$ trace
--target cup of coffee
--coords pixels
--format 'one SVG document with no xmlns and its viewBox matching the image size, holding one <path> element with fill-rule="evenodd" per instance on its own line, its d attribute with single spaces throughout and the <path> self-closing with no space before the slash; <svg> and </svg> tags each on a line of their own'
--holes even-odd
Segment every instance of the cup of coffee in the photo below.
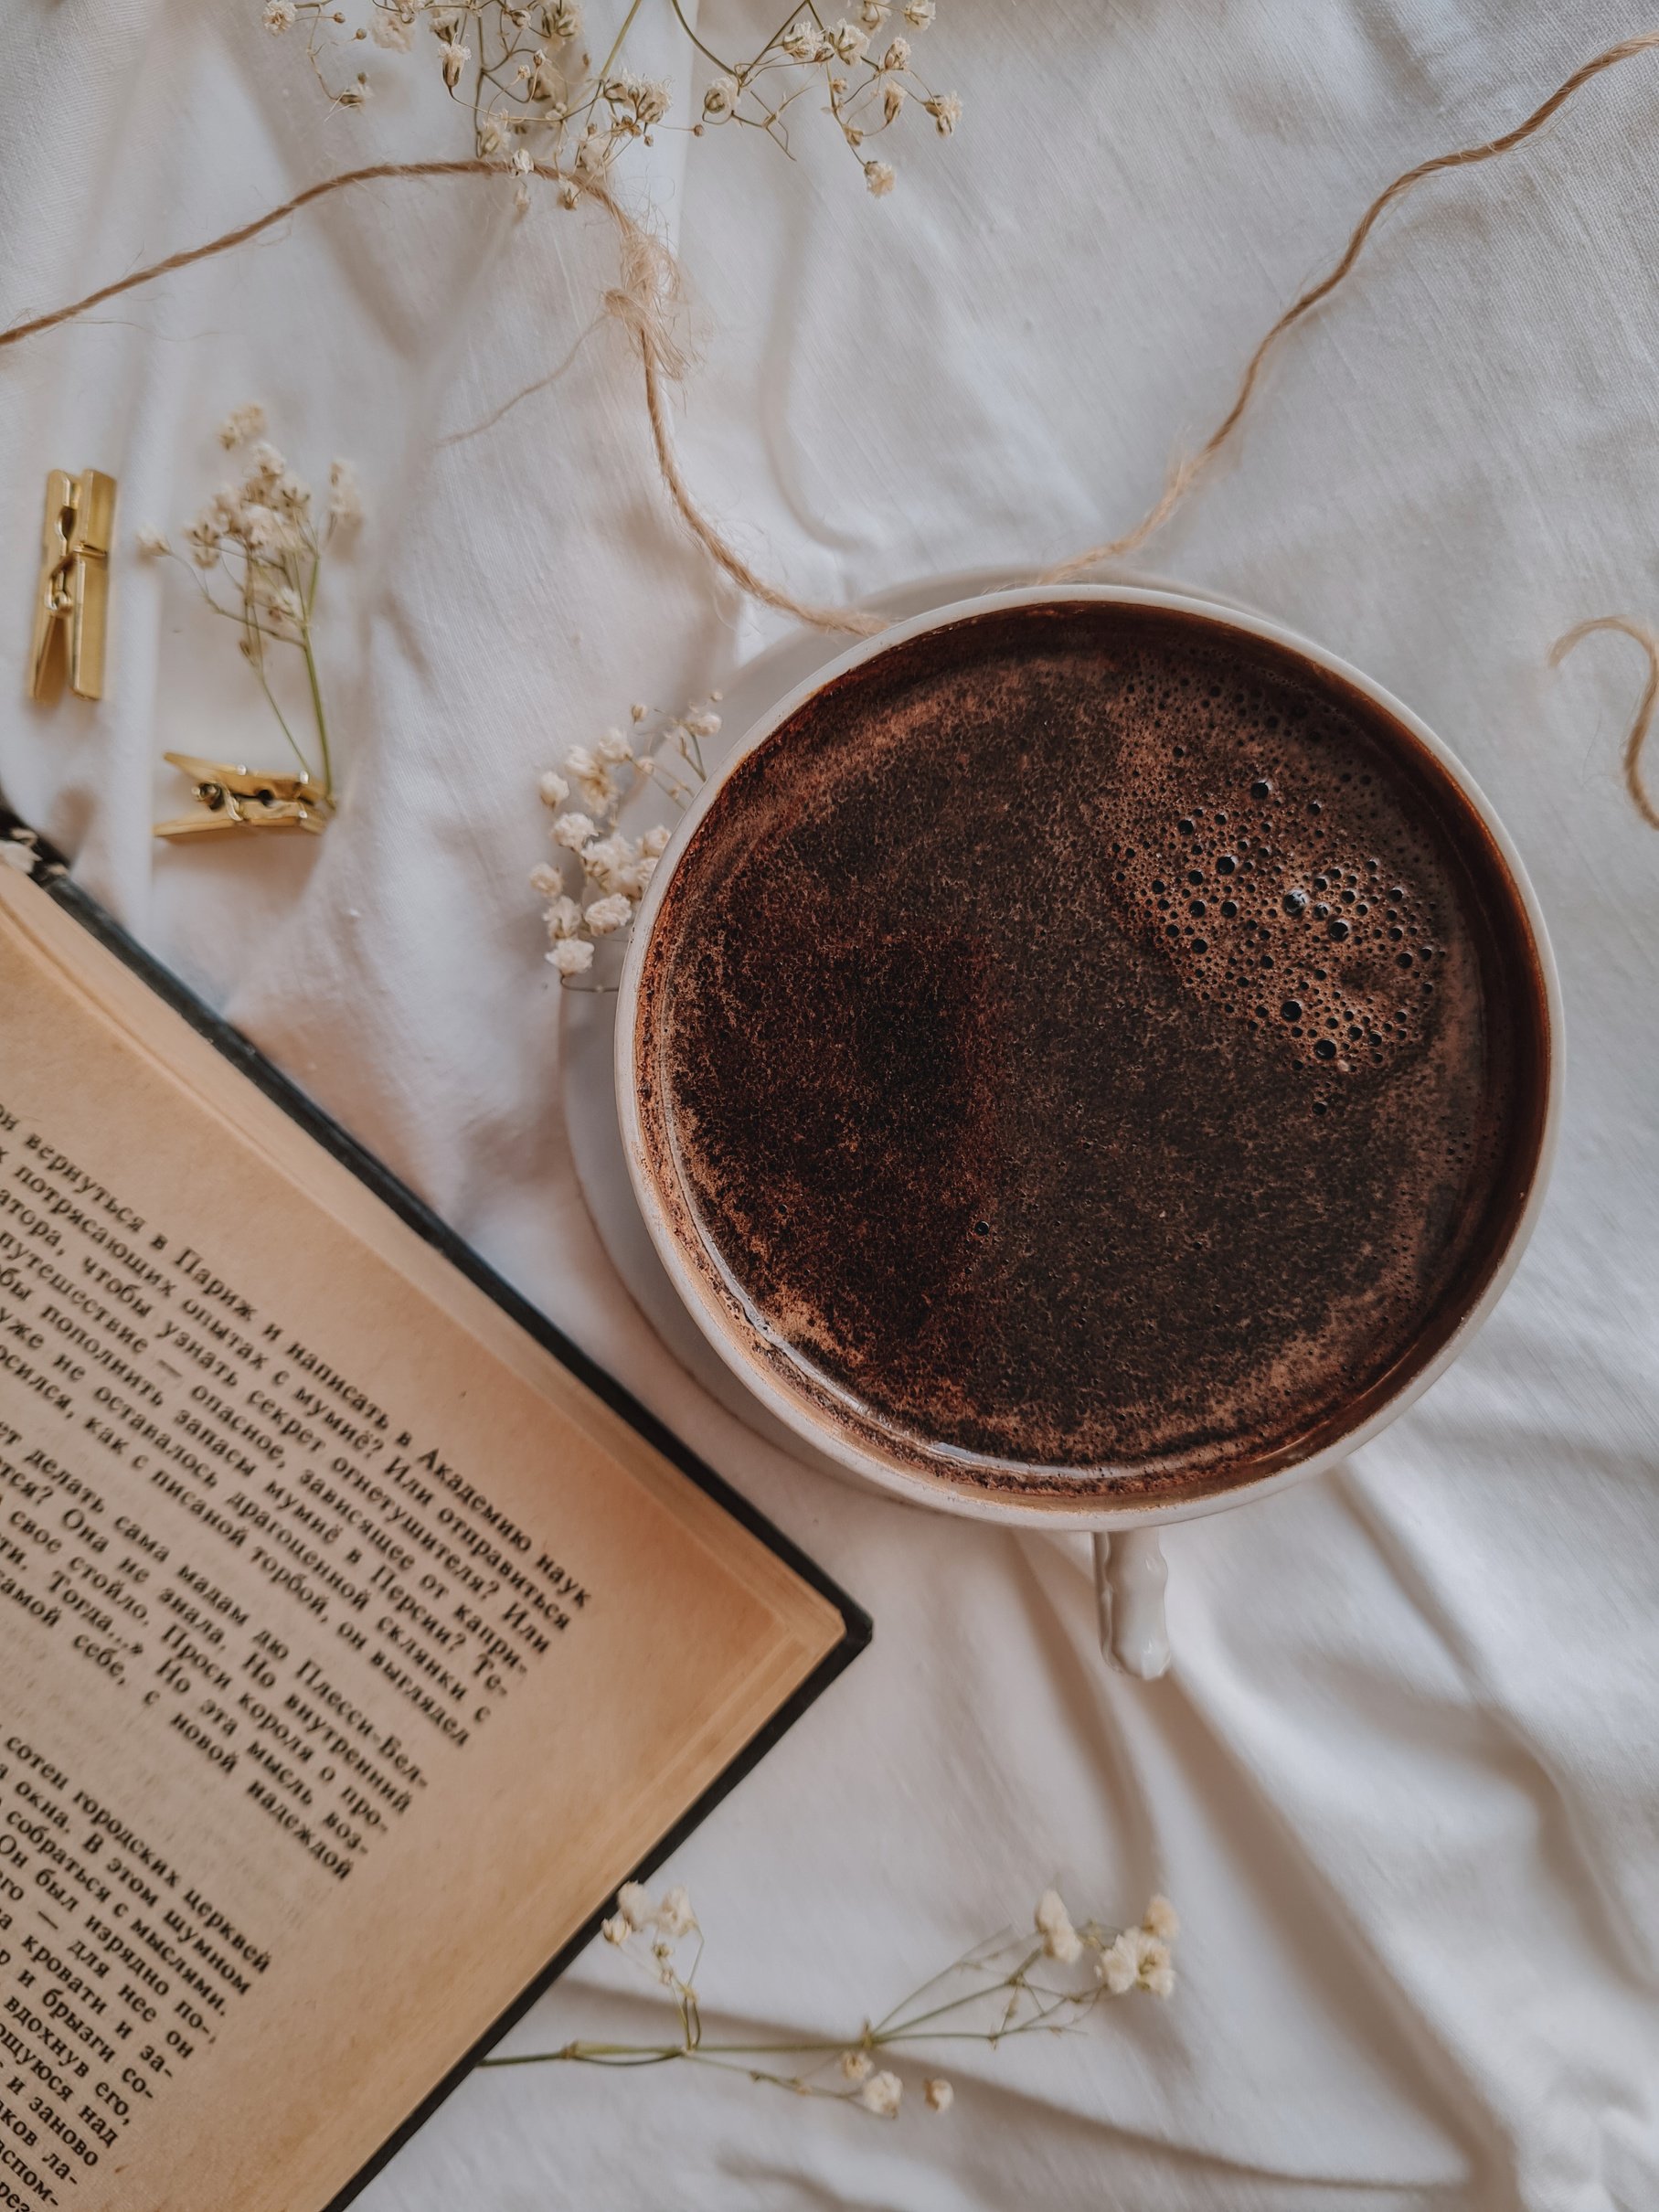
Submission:
<svg viewBox="0 0 1659 2212">
<path fill-rule="evenodd" d="M 1347 665 L 1269 622 L 1164 591 L 1104 586 L 1005 591 L 902 623 L 849 653 L 781 703 L 709 779 L 676 830 L 642 905 L 621 981 L 615 1064 L 624 1146 L 638 1203 L 663 1263 L 711 1345 L 772 1411 L 841 1468 L 918 1504 L 986 1519 L 1093 1530 L 1104 1643 L 1134 1674 L 1166 1666 L 1158 1526 L 1244 1504 L 1341 1460 L 1409 1405 L 1466 1345 L 1515 1266 L 1541 1205 L 1560 1104 L 1561 1024 L 1555 971 L 1536 899 L 1510 841 L 1467 773 L 1417 717 Z"/>
</svg>

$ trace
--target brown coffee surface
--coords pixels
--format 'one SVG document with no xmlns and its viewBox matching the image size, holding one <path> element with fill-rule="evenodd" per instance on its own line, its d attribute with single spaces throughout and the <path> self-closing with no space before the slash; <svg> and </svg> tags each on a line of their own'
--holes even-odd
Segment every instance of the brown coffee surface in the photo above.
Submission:
<svg viewBox="0 0 1659 2212">
<path fill-rule="evenodd" d="M 1180 611 L 1098 602 L 993 611 L 889 650 L 818 694 L 738 768 L 700 824 L 667 892 L 646 960 L 635 1043 L 645 1131 L 693 1262 L 782 1384 L 889 1460 L 1001 1493 L 1194 1494 L 1255 1478 L 1339 1435 L 1425 1362 L 1480 1295 L 1525 1200 L 1540 1145 L 1547 1044 L 1536 951 L 1506 868 L 1462 794 L 1420 744 L 1364 696 L 1278 647 Z"/>
</svg>

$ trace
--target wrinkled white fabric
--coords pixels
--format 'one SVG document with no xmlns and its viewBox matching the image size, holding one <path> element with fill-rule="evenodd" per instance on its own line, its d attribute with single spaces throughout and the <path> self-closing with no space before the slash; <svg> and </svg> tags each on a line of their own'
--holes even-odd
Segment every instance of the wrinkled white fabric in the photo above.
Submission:
<svg viewBox="0 0 1659 2212">
<path fill-rule="evenodd" d="M 1659 611 L 1653 210 L 1659 174 L 1659 58 L 1605 79 L 1518 158 L 1435 185 L 1385 223 L 1356 282 L 1276 362 L 1238 449 L 1149 556 L 1158 567 L 1267 609 L 1372 671 L 1447 737 L 1495 802 L 1533 871 L 1560 956 L 1570 1048 L 1562 1148 L 1550 1203 L 1515 1285 L 1473 1349 L 1412 1413 L 1339 1474 L 1169 1537 L 1175 1675 L 1150 1689 L 1101 1670 L 1083 1545 L 933 1518 L 810 1476 L 723 1413 L 660 1350 L 609 1268 L 577 1193 L 558 1111 L 558 1008 L 525 875 L 545 848 L 535 773 L 639 698 L 683 704 L 777 631 L 716 587 L 660 497 L 626 341 L 593 322 L 613 255 L 602 221 L 479 183 L 375 187 L 299 217 L 260 242 L 0 358 L 0 771 L 9 800 L 73 853 L 82 880 L 872 1608 L 875 1646 L 675 1858 L 707 1931 L 707 2015 L 725 2032 L 852 2028 L 1058 1881 L 1077 1911 L 1126 1917 L 1159 1885 L 1186 1916 L 1175 1998 L 1124 2002 L 1072 2040 L 949 2050 L 955 2110 L 881 2122 L 681 2068 L 636 2076 L 536 2069 L 475 2078 L 370 2187 L 371 2212 L 828 2212 L 1353 2211 L 1627 2212 L 1659 2202 L 1659 1568 L 1656 1091 L 1659 845 L 1621 792 L 1616 753 L 1640 672 L 1631 646 L 1601 639 L 1551 676 L 1548 643 L 1586 614 Z M 899 138 L 900 189 L 877 204 L 811 101 L 793 114 L 793 163 L 750 133 L 664 134 L 642 171 L 694 285 L 705 357 L 680 416 L 688 473 L 755 557 L 823 600 L 964 564 L 1052 561 L 1135 516 L 1176 441 L 1208 427 L 1255 338 L 1386 179 L 1411 160 L 1498 131 L 1642 11 L 1462 0 L 1250 0 L 1201 6 L 945 0 L 918 58 L 968 104 L 953 143 Z M 15 0 L 0 26 L 0 316 L 49 305 L 370 156 L 465 151 L 464 123 L 417 67 L 362 48 L 378 89 L 367 113 L 327 112 L 297 45 L 260 30 L 258 0 Z M 329 655 L 350 801 L 324 844 L 166 851 L 147 826 L 185 798 L 162 750 L 279 757 L 244 668 L 181 574 L 131 557 L 133 528 L 179 523 L 216 481 L 211 424 L 249 397 L 314 482 L 337 451 L 359 461 L 370 520 L 337 576 Z M 110 697 L 100 709 L 22 703 L 42 470 L 91 463 L 122 482 Z M 654 2010 L 604 1952 L 540 2004 L 518 2044 L 648 2030 Z M 719 53 L 759 41 L 776 12 L 707 0 L 700 32 Z M 667 8 L 645 7 L 638 60 L 687 74 Z M 571 350 L 565 373 L 483 435 L 444 446 Z"/>
</svg>

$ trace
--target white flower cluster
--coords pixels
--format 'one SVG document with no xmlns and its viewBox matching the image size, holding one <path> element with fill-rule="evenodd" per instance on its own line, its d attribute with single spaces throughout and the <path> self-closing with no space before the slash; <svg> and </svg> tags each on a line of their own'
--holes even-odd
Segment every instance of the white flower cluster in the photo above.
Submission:
<svg viewBox="0 0 1659 2212">
<path fill-rule="evenodd" d="M 246 465 L 240 484 L 222 486 L 184 530 L 192 560 L 200 570 L 212 570 L 232 548 L 247 561 L 246 597 L 278 627 L 296 635 L 305 614 L 296 564 L 317 558 L 322 550 L 311 489 L 292 471 L 282 455 L 262 436 L 267 424 L 264 409 L 254 402 L 233 411 L 219 427 L 218 441 L 228 450 L 247 447 Z M 349 526 L 362 520 L 361 496 L 352 465 L 338 459 L 332 464 L 326 512 L 329 526 Z M 140 548 L 152 556 L 171 550 L 164 535 L 150 529 L 140 534 Z"/>
<path fill-rule="evenodd" d="M 1059 1893 L 1051 1888 L 1039 1899 L 1033 1920 L 1045 1955 L 1063 1964 L 1073 1964 L 1090 1951 L 1096 1981 L 1111 1995 L 1122 1995 L 1139 1986 L 1158 1997 L 1168 1997 L 1175 1987 L 1170 1944 L 1179 1931 L 1179 1918 L 1166 1898 L 1155 1894 L 1148 1904 L 1141 1926 L 1108 1935 L 1092 1922 L 1078 1930 Z"/>
<path fill-rule="evenodd" d="M 263 406 L 251 402 L 236 409 L 218 426 L 218 443 L 241 457 L 240 481 L 221 486 L 183 530 L 183 543 L 209 607 L 239 624 L 240 651 L 259 678 L 308 777 L 313 771 L 277 702 L 265 660 L 271 643 L 297 648 L 306 665 L 305 694 L 316 728 L 322 767 L 317 782 L 324 806 L 332 799 L 333 782 L 327 727 L 312 633 L 322 562 L 337 533 L 361 522 L 364 505 L 351 464 L 339 459 L 332 464 L 326 498 L 320 501 L 266 437 L 267 420 Z M 144 555 L 159 558 L 174 552 L 165 533 L 152 527 L 138 531 L 137 547 Z M 228 582 L 233 598 L 228 605 L 212 589 L 218 579 Z"/>
<path fill-rule="evenodd" d="M 887 2120 L 898 2119 L 907 2090 L 903 2078 L 882 2062 L 897 2046 L 933 2039 L 982 2043 L 993 2049 L 1016 2037 L 1061 2033 L 1077 2028 L 1103 2000 L 1138 1987 L 1158 1997 L 1169 1997 L 1175 1984 L 1169 1947 L 1180 1930 L 1177 1916 L 1166 1898 L 1154 1895 L 1137 1928 L 1117 1931 L 1091 1920 L 1077 1926 L 1058 1889 L 1045 1890 L 1035 1909 L 1036 1949 L 1028 1937 L 1005 1934 L 967 1952 L 848 2041 L 723 2042 L 707 2033 L 694 1979 L 704 1957 L 701 1933 L 684 1888 L 670 1888 L 655 1905 L 643 1885 L 630 1883 L 619 1891 L 614 1913 L 601 1924 L 606 1941 L 636 1959 L 669 1995 L 678 2015 L 679 2041 L 672 2045 L 570 2042 L 529 2058 L 607 2064 L 679 2058 L 712 2060 L 803 2097 L 828 2097 Z M 954 2104 L 954 2086 L 941 2075 L 920 2079 L 920 2099 L 929 2111 L 942 2115 Z M 675 1963 L 674 1942 L 693 1930 L 699 1934 L 694 1958 L 684 1971 Z M 1072 1967 L 1087 1959 L 1092 1972 L 1057 1978 L 1044 1962 Z M 785 2071 L 765 2060 L 812 2058 L 804 2071 Z M 516 2055 L 483 2064 L 524 2064 L 528 2058 Z"/>
<path fill-rule="evenodd" d="M 564 983 L 585 974 L 592 967 L 596 942 L 626 931 L 668 842 L 671 831 L 660 824 L 632 838 L 616 826 L 618 812 L 633 788 L 652 782 L 682 805 L 704 774 L 700 741 L 719 732 L 721 718 L 706 707 L 644 727 L 650 710 L 638 705 L 631 710 L 633 734 L 609 728 L 593 745 L 570 747 L 559 769 L 540 778 L 539 797 L 554 815 L 549 833 L 559 859 L 531 870 L 530 887 L 546 900 L 543 918 L 549 941 L 548 960 Z M 571 895 L 566 856 L 580 867 L 580 898 Z"/>
<path fill-rule="evenodd" d="M 374 88 L 364 70 L 342 84 L 332 82 L 324 64 L 329 48 L 339 44 L 352 49 L 367 42 L 387 55 L 410 55 L 423 28 L 433 43 L 418 45 L 434 61 L 447 91 L 472 114 L 476 154 L 484 158 L 507 155 L 519 136 L 537 132 L 562 144 L 566 123 L 583 98 L 598 99 L 600 90 L 589 78 L 586 53 L 571 63 L 570 50 L 582 33 L 579 0 L 356 0 L 349 15 L 337 0 L 262 0 L 261 19 L 267 31 L 280 37 L 303 25 L 307 54 L 319 81 L 333 103 L 349 108 L 365 107 Z"/>
<path fill-rule="evenodd" d="M 868 2049 L 860 2046 L 843 2052 L 836 2068 L 842 2079 L 850 2086 L 841 2095 L 855 2099 L 865 2109 L 882 2118 L 897 2118 L 906 2086 L 899 2076 L 889 2070 L 877 2068 Z M 923 2100 L 930 2111 L 941 2113 L 951 2109 L 954 2094 L 952 2083 L 941 2077 L 925 2079 L 922 2086 Z"/>
<path fill-rule="evenodd" d="M 622 63 L 622 45 L 634 11 L 629 9 L 613 40 L 606 29 L 596 42 L 608 57 L 596 71 L 584 41 L 580 0 L 256 0 L 265 29 L 280 37 L 303 27 L 305 49 L 318 80 L 335 105 L 361 109 L 374 90 L 365 70 L 340 82 L 325 66 L 331 48 L 371 44 L 385 55 L 423 54 L 436 67 L 448 93 L 469 112 L 476 154 L 516 172 L 519 211 L 528 205 L 527 177 L 537 158 L 566 170 L 560 197 L 575 206 L 584 183 L 599 181 L 627 145 L 651 137 L 670 114 L 673 95 L 666 81 L 641 77 Z M 952 134 L 962 112 L 955 94 L 934 92 L 913 69 L 911 37 L 932 26 L 937 0 L 859 0 L 856 17 L 828 22 L 809 5 L 748 60 L 722 64 L 703 95 L 694 136 L 711 124 L 736 122 L 758 127 L 788 150 L 788 112 L 818 81 L 828 94 L 828 112 L 860 162 L 868 191 L 879 198 L 893 190 L 896 171 L 861 148 L 893 124 L 911 100 L 928 113 L 941 137 Z"/>
<path fill-rule="evenodd" d="M 704 93 L 700 128 L 736 121 L 755 124 L 787 144 L 782 118 L 804 85 L 774 87 L 766 80 L 778 69 L 821 72 L 828 97 L 828 111 L 860 163 L 870 195 L 881 198 L 892 191 L 898 179 L 892 165 L 864 151 L 868 141 L 895 124 L 912 98 L 931 117 L 940 136 L 951 136 L 962 116 L 962 102 L 954 93 L 935 93 L 915 74 L 910 38 L 896 34 L 877 49 L 877 39 L 896 12 L 914 32 L 925 31 L 935 18 L 934 0 L 862 0 L 856 22 L 844 17 L 828 24 L 812 8 L 802 13 L 748 65 L 718 73 Z"/>
<path fill-rule="evenodd" d="M 624 1884 L 617 1894 L 615 1913 L 601 1922 L 601 1932 L 606 1941 L 619 1948 L 627 1944 L 633 1936 L 657 1930 L 657 1939 L 652 1947 L 659 1967 L 659 1978 L 672 1982 L 672 1971 L 664 1972 L 673 1942 L 696 1930 L 697 1925 L 686 1888 L 680 1885 L 667 1889 L 659 1902 L 654 1905 L 648 1891 L 638 1881 Z"/>
</svg>

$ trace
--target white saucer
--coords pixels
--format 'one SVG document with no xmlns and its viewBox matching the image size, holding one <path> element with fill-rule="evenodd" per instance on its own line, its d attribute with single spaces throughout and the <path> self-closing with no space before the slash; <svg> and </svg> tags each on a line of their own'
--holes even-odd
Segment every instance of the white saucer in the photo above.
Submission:
<svg viewBox="0 0 1659 2212">
<path fill-rule="evenodd" d="M 675 1289 L 656 1253 L 634 1200 L 617 1118 L 613 1068 L 615 992 L 560 991 L 562 1027 L 560 1062 L 563 1109 L 580 1187 L 600 1239 L 628 1291 L 671 1354 L 723 1406 L 768 1441 L 842 1480 L 855 1479 L 761 1406 L 708 1345 Z M 729 681 L 721 704 L 722 729 L 703 747 L 711 771 L 781 697 L 844 653 L 849 642 L 845 636 L 801 630 L 758 654 Z M 973 570 L 931 578 L 879 594 L 869 604 L 898 621 L 1029 580 L 1028 571 Z M 1242 611 L 1235 603 L 1186 583 L 1114 571 L 1113 581 L 1174 590 Z M 594 973 L 611 983 L 619 962 L 605 947 Z"/>
</svg>

